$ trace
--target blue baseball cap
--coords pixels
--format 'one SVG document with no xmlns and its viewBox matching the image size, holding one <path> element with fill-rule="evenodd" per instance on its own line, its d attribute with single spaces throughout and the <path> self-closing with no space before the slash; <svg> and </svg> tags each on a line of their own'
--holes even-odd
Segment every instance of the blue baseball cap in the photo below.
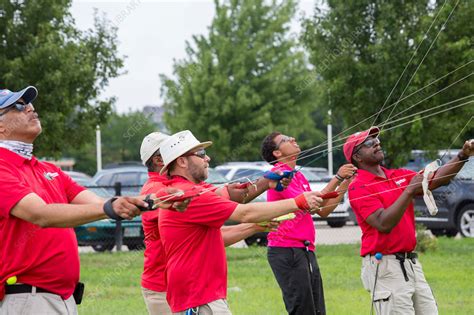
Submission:
<svg viewBox="0 0 474 315">
<path fill-rule="evenodd" d="M 0 90 L 0 109 L 3 109 L 10 106 L 16 102 L 21 98 L 28 104 L 35 100 L 36 96 L 37 98 L 38 93 L 37 89 L 33 86 L 28 86 L 28 87 L 22 90 L 17 92 L 13 92 L 7 89 L 4 89 Z"/>
</svg>

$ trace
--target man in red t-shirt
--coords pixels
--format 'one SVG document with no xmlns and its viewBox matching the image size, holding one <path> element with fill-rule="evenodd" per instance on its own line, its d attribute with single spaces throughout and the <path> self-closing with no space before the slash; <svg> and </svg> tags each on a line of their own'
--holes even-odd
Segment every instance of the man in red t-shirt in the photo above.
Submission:
<svg viewBox="0 0 474 315">
<path fill-rule="evenodd" d="M 438 314 L 437 306 L 431 290 L 424 276 L 421 265 L 413 251 L 416 246 L 414 209 L 412 201 L 414 196 L 422 192 L 423 175 L 406 169 L 388 169 L 381 166 L 384 156 L 378 137 L 380 130 L 375 126 L 368 130 L 351 135 L 346 141 L 343 148 L 346 159 L 359 168 L 357 176 L 349 187 L 349 199 L 362 232 L 361 256 L 363 257 L 361 276 L 364 288 L 370 292 L 377 314 Z M 466 141 L 459 154 L 430 176 L 430 189 L 445 185 L 456 175 L 470 156 L 474 155 L 474 140 Z M 383 254 L 382 258 L 374 256 L 378 253 Z"/>
<path fill-rule="evenodd" d="M 146 207 L 146 203 L 140 198 L 125 197 L 109 200 L 104 205 L 104 200 L 77 184 L 57 167 L 50 163 L 39 161 L 32 154 L 34 141 L 41 132 L 41 124 L 32 104 L 37 95 L 37 88 L 30 86 L 20 91 L 0 90 L 0 201 L 0 238 L 1 242 L 0 251 L 0 313 L 25 314 L 77 314 L 76 304 L 72 295 L 79 281 L 79 260 L 76 237 L 72 227 L 109 217 L 131 219 L 141 213 L 137 206 Z"/>
<path fill-rule="evenodd" d="M 199 184 L 207 178 L 210 159 L 204 149 L 212 144 L 211 142 L 200 143 L 188 130 L 174 134 L 161 145 L 160 151 L 164 164 L 161 174 L 168 174 L 171 179 L 165 184 L 194 195 L 185 212 L 178 215 L 166 210 L 160 211 L 159 226 L 161 239 L 165 250 L 167 263 L 166 270 L 168 288 L 167 299 L 171 308 L 174 313 L 183 314 L 187 311 L 191 310 L 200 314 L 230 314 L 226 300 L 227 291 L 227 268 L 223 238 L 220 229 L 227 219 L 242 222 L 256 223 L 272 219 L 299 209 L 308 210 L 319 206 L 322 201 L 319 192 L 305 192 L 293 199 L 264 203 L 239 204 L 219 196 L 212 190 Z"/>
<path fill-rule="evenodd" d="M 160 237 L 158 225 L 159 211 L 146 212 L 142 214 L 142 223 L 145 235 L 144 270 L 142 276 L 142 292 L 148 311 L 150 315 L 166 315 L 172 313 L 170 308 L 166 300 L 166 276 L 165 272 L 166 264 L 166 259 L 162 243 Z M 149 178 L 142 188 L 141 195 L 150 194 L 167 187 L 162 183 L 168 181 L 167 175 L 160 175 L 159 172 L 164 165 L 159 150 L 161 145 L 169 136 L 159 132 L 154 132 L 144 137 L 140 150 L 141 157 L 143 164 L 148 168 L 149 174 Z M 249 201 L 258 195 L 265 188 L 269 188 L 270 180 L 265 178 L 260 178 L 256 184 L 256 189 L 241 189 L 232 184 L 216 189 L 216 193 L 227 198 L 238 202 Z M 229 246 L 258 232 L 266 231 L 269 228 L 253 223 L 243 223 L 237 225 L 229 226 L 225 226 L 221 228 L 222 235 L 225 246 Z M 205 188 L 210 188 L 213 186 L 204 182 L 200 184 Z M 286 187 L 290 180 L 284 179 L 282 184 Z M 276 227 L 277 225 L 271 222 L 269 227 Z"/>
</svg>

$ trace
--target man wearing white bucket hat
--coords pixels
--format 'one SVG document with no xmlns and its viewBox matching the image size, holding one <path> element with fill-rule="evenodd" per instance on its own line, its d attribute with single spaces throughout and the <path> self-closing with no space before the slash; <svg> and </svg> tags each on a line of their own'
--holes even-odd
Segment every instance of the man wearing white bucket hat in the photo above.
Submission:
<svg viewBox="0 0 474 315">
<path fill-rule="evenodd" d="M 159 211 L 142 213 L 142 223 L 145 236 L 144 269 L 141 282 L 143 295 L 148 311 L 150 315 L 168 315 L 172 313 L 170 308 L 166 300 L 166 293 L 167 289 L 165 269 L 166 269 L 166 259 L 158 228 Z M 153 132 L 146 136 L 143 140 L 140 150 L 141 158 L 144 165 L 148 167 L 149 177 L 141 192 L 143 194 L 147 194 L 155 192 L 166 186 L 162 183 L 168 180 L 167 175 L 160 175 L 159 172 L 164 165 L 160 153 L 160 146 L 169 136 L 163 133 L 157 132 Z M 253 223 L 245 223 L 229 226 L 225 226 L 221 228 L 222 235 L 225 246 L 229 246 L 258 232 L 262 232 L 279 225 L 274 222 L 269 222 L 267 226 Z M 227 185 L 220 188 L 216 193 L 237 202 L 248 201 L 252 200 L 257 194 L 264 190 L 262 188 L 266 182 L 266 189 L 271 181 L 262 177 L 257 183 L 257 189 L 239 189 L 238 185 Z M 210 184 L 200 183 L 205 187 L 212 187 Z M 290 183 L 288 178 L 288 183 L 283 182 L 283 187 Z"/>
<path fill-rule="evenodd" d="M 160 234 L 167 258 L 167 280 L 168 284 L 167 299 L 173 312 L 179 314 L 190 312 L 202 314 L 231 314 L 226 301 L 227 279 L 227 269 L 223 239 L 220 230 L 225 221 L 229 219 L 240 222 L 260 222 L 270 220 L 276 217 L 291 213 L 299 209 L 308 211 L 319 206 L 322 201 L 319 192 L 308 192 L 300 195 L 296 198 L 267 203 L 239 204 L 219 196 L 215 192 L 198 185 L 208 177 L 208 168 L 210 159 L 205 152 L 205 148 L 211 146 L 211 142 L 199 142 L 189 130 L 177 133 L 166 140 L 159 148 L 164 164 L 160 174 L 168 174 L 170 178 L 166 185 L 185 191 L 187 195 L 193 197 L 186 212 L 176 215 L 169 211 L 164 210 L 160 214 L 159 222 Z"/>
</svg>

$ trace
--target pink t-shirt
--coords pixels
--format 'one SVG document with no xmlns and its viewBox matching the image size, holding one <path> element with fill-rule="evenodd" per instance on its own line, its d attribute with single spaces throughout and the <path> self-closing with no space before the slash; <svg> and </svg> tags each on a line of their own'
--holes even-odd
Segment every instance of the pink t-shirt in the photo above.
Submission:
<svg viewBox="0 0 474 315">
<path fill-rule="evenodd" d="M 293 247 L 300 248 L 305 247 L 304 241 L 309 241 L 310 243 L 309 249 L 314 251 L 315 235 L 315 229 L 311 215 L 305 211 L 297 211 L 294 219 L 282 222 L 276 232 L 270 232 L 268 236 L 268 246 L 273 247 Z M 306 191 L 311 191 L 309 183 L 301 172 L 296 172 L 289 186 L 281 192 L 271 189 L 267 191 L 267 201 L 274 201 L 293 198 Z M 278 170 L 283 171 L 287 170 L 291 171 L 293 169 L 283 163 L 277 162 L 272 170 Z"/>
</svg>

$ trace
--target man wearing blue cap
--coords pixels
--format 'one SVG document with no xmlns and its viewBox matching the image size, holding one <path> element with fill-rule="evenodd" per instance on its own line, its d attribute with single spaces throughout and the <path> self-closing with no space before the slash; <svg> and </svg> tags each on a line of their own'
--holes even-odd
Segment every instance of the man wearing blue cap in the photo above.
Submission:
<svg viewBox="0 0 474 315">
<path fill-rule="evenodd" d="M 0 238 L 1 242 L 0 251 L 0 314 L 77 314 L 76 303 L 80 303 L 82 286 L 79 282 L 79 259 L 75 234 L 72 227 L 109 217 L 117 220 L 130 219 L 140 214 L 138 207 L 147 207 L 146 203 L 140 198 L 125 197 L 112 199 L 106 202 L 96 195 L 75 183 L 71 178 L 54 165 L 46 162 L 38 161 L 33 155 L 33 142 L 42 130 L 40 120 L 32 104 L 38 93 L 35 87 L 30 86 L 20 91 L 0 90 L 0 201 Z"/>
</svg>

